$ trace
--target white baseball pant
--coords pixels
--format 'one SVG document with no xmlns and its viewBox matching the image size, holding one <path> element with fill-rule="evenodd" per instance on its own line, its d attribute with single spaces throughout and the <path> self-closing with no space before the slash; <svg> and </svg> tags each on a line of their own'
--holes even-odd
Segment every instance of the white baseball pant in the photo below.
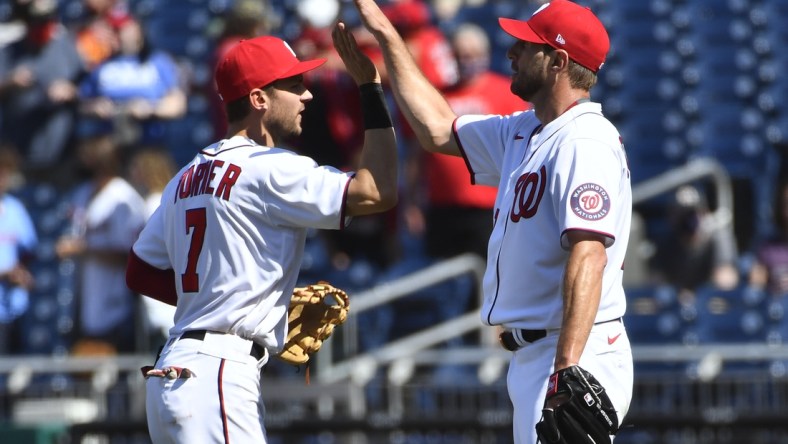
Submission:
<svg viewBox="0 0 788 444">
<path fill-rule="evenodd" d="M 535 427 L 540 419 L 546 393 L 548 378 L 553 372 L 553 364 L 560 330 L 547 330 L 547 336 L 525 346 L 514 352 L 511 359 L 507 377 L 508 392 L 514 408 L 513 419 L 513 432 L 515 444 L 535 444 L 537 439 Z M 633 365 L 631 348 L 623 322 L 616 321 L 597 324 L 593 326 L 587 343 L 580 360 L 579 365 L 593 375 L 602 384 L 616 409 L 620 425 L 628 410 L 632 398 L 633 382 Z"/>
<path fill-rule="evenodd" d="M 208 332 L 203 339 L 170 338 L 163 349 L 155 367 L 159 369 L 174 366 L 188 368 L 196 376 L 186 379 L 169 379 L 165 377 L 148 377 L 146 387 L 146 411 L 149 433 L 153 444 L 220 443 L 258 443 L 265 444 L 267 440 L 264 425 L 265 411 L 261 395 L 260 369 L 267 363 L 268 353 L 258 360 L 251 355 L 252 342 L 234 335 Z"/>
</svg>

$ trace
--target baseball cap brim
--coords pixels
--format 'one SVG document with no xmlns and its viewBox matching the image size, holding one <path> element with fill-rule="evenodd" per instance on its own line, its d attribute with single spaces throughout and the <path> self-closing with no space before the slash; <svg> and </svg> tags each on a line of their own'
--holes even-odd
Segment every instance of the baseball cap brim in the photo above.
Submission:
<svg viewBox="0 0 788 444">
<path fill-rule="evenodd" d="M 505 32 L 518 39 L 534 43 L 543 43 L 547 44 L 549 43 L 535 33 L 527 22 L 508 18 L 499 18 L 499 25 Z"/>
<path fill-rule="evenodd" d="M 316 68 L 324 64 L 328 60 L 323 58 L 324 59 L 312 59 L 314 60 L 301 61 L 295 65 L 290 69 L 279 75 L 277 80 L 299 75 Z"/>
</svg>

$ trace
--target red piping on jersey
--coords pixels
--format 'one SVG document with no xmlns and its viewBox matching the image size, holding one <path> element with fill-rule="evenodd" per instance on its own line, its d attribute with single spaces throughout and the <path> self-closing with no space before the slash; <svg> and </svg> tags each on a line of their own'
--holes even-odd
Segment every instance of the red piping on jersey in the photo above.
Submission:
<svg viewBox="0 0 788 444">
<path fill-rule="evenodd" d="M 453 121 L 452 126 L 452 134 L 457 143 L 460 153 L 465 163 L 466 167 L 470 174 L 471 185 L 476 185 L 475 174 L 471 164 L 465 151 L 463 147 L 457 131 L 457 123 L 458 117 Z"/>
<path fill-rule="evenodd" d="M 570 109 L 579 104 L 589 102 L 590 100 L 590 98 L 581 98 L 577 100 L 576 100 L 565 109 L 562 114 L 566 112 Z"/>
<path fill-rule="evenodd" d="M 223 428 L 224 440 L 225 444 L 230 444 L 228 424 L 223 393 L 223 372 L 225 363 L 225 359 L 221 359 L 220 367 L 219 368 L 217 382 L 218 388 L 218 392 L 220 407 L 220 411 Z"/>
<path fill-rule="evenodd" d="M 178 295 L 175 285 L 175 275 L 172 269 L 161 270 L 149 264 L 138 257 L 132 248 L 128 254 L 126 273 L 126 285 L 131 290 L 173 306 L 177 304 Z"/>
</svg>

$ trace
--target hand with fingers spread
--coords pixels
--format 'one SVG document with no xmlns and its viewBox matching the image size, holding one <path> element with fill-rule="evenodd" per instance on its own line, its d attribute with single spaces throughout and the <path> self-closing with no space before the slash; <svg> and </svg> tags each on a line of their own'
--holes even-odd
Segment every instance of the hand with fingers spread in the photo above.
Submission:
<svg viewBox="0 0 788 444">
<path fill-rule="evenodd" d="M 377 38 L 379 38 L 380 34 L 388 32 L 397 32 L 391 22 L 386 16 L 377 3 L 373 0 L 354 0 L 355 5 L 359 13 L 359 15 L 365 27 Z"/>
<path fill-rule="evenodd" d="M 380 75 L 377 69 L 371 60 L 360 50 L 354 37 L 347 27 L 345 23 L 339 22 L 335 26 L 332 32 L 332 37 L 334 45 L 348 72 L 354 80 L 358 86 L 368 83 L 381 83 Z"/>
</svg>

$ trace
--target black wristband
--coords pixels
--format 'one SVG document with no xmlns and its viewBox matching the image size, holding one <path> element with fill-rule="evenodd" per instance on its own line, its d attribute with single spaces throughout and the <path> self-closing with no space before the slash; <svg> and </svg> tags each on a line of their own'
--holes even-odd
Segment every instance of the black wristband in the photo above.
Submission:
<svg viewBox="0 0 788 444">
<path fill-rule="evenodd" d="M 375 129 L 390 128 L 394 126 L 386 104 L 382 86 L 380 83 L 373 82 L 364 84 L 359 87 L 361 102 L 361 110 L 365 129 Z"/>
</svg>

